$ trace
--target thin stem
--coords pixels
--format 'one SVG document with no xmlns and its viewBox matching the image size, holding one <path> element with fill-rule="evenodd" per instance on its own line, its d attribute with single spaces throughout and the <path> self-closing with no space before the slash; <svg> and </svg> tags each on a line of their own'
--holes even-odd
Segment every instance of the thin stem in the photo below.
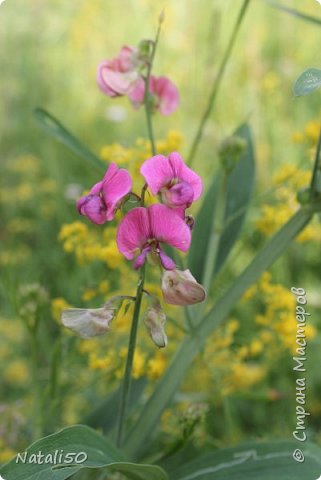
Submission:
<svg viewBox="0 0 321 480">
<path fill-rule="evenodd" d="M 151 55 L 148 65 L 147 72 L 145 80 L 145 86 L 144 101 L 146 117 L 148 133 L 151 145 L 152 154 L 156 156 L 156 147 L 153 129 L 152 120 L 152 115 L 149 98 L 150 98 L 149 86 L 150 84 L 150 77 L 152 69 L 157 46 L 160 34 L 161 26 L 161 22 L 159 22 L 158 28 L 155 39 L 153 43 Z"/>
<path fill-rule="evenodd" d="M 126 415 L 127 406 L 131 383 L 131 376 L 135 351 L 138 325 L 140 311 L 145 279 L 145 265 L 141 268 L 141 272 L 137 287 L 135 304 L 130 334 L 128 350 L 122 388 L 120 403 L 119 417 L 117 435 L 117 446 L 120 447 L 122 443 L 122 440 Z"/>
<path fill-rule="evenodd" d="M 145 194 L 148 187 L 149 186 L 145 183 L 142 189 L 141 194 L 141 206 L 144 206 L 145 202 Z"/>
<path fill-rule="evenodd" d="M 239 29 L 244 17 L 249 4 L 250 0 L 244 0 L 237 19 L 233 30 L 226 50 L 221 63 L 216 77 L 214 81 L 213 85 L 206 108 L 201 119 L 198 129 L 194 138 L 190 152 L 188 158 L 187 163 L 190 167 L 193 161 L 199 144 L 202 138 L 203 134 L 204 128 L 214 105 L 227 63 L 231 54 Z"/>
<path fill-rule="evenodd" d="M 320 193 L 320 190 L 318 190 L 318 184 L 317 186 L 318 179 L 318 175 L 320 175 L 321 165 L 321 129 L 320 131 L 316 154 L 314 164 L 313 172 L 310 186 L 314 194 L 315 193 Z"/>
<path fill-rule="evenodd" d="M 35 439 L 42 437 L 43 423 L 43 416 L 42 393 L 41 388 L 39 382 L 39 369 L 38 346 L 36 332 L 34 328 L 28 327 L 30 343 L 30 358 L 32 373 L 32 380 L 34 392 L 34 402 L 33 406 L 34 410 L 34 429 L 33 434 Z"/>
</svg>

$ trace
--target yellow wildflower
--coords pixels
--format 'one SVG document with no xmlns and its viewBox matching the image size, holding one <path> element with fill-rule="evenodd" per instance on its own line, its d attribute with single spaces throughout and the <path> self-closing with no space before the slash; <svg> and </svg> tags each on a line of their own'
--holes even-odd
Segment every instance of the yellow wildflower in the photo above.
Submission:
<svg viewBox="0 0 321 480">
<path fill-rule="evenodd" d="M 24 385 L 29 379 L 29 371 L 26 362 L 22 360 L 15 360 L 7 366 L 3 376 L 4 380 L 12 385 Z"/>
<path fill-rule="evenodd" d="M 18 157 L 12 161 L 8 163 L 7 168 L 9 170 L 16 173 L 26 174 L 30 174 L 34 175 L 38 170 L 40 166 L 40 160 L 36 157 L 35 156 L 30 154 L 25 154 L 27 155 L 22 155 Z"/>
<path fill-rule="evenodd" d="M 147 377 L 150 379 L 154 380 L 159 378 L 163 373 L 165 369 L 166 365 L 166 361 L 165 356 L 163 352 L 159 350 L 154 357 L 149 360 L 147 364 Z"/>
<path fill-rule="evenodd" d="M 141 377 L 145 374 L 146 363 L 146 359 L 145 356 L 140 348 L 136 348 L 133 363 L 133 368 L 132 372 L 133 378 L 137 379 Z"/>
<path fill-rule="evenodd" d="M 56 322 L 60 324 L 61 322 L 61 314 L 64 309 L 70 308 L 70 304 L 63 298 L 62 297 L 58 297 L 51 300 L 51 312 L 53 317 Z"/>
<path fill-rule="evenodd" d="M 97 291 L 95 289 L 87 288 L 88 289 L 84 289 L 84 291 L 81 298 L 82 298 L 83 301 L 89 301 L 94 298 L 97 294 Z"/>
</svg>

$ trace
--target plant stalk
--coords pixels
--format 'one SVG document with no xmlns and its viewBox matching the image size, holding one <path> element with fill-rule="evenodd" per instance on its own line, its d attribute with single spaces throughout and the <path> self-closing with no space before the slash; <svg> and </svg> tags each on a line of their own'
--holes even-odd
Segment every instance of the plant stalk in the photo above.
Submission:
<svg viewBox="0 0 321 480">
<path fill-rule="evenodd" d="M 152 114 L 150 106 L 150 100 L 149 102 L 150 96 L 149 88 L 150 82 L 150 77 L 152 69 L 157 46 L 160 34 L 161 28 L 161 21 L 159 21 L 158 27 L 155 39 L 153 43 L 151 55 L 148 65 L 147 72 L 145 80 L 145 85 L 144 102 L 146 118 L 148 134 L 150 140 L 152 153 L 153 156 L 156 155 L 156 147 L 153 129 L 152 120 Z"/>
<path fill-rule="evenodd" d="M 132 370 L 135 351 L 139 317 L 144 286 L 145 274 L 145 264 L 141 269 L 140 277 L 137 286 L 135 303 L 131 328 L 125 370 L 122 386 L 122 389 L 120 403 L 119 416 L 116 442 L 118 447 L 121 447 L 126 417 L 126 414 L 128 399 L 130 391 Z"/>
<path fill-rule="evenodd" d="M 315 157 L 313 170 L 311 182 L 310 186 L 312 190 L 313 194 L 314 193 L 320 194 L 320 178 L 318 178 L 321 174 L 321 129 L 320 131 L 317 148 Z"/>
</svg>

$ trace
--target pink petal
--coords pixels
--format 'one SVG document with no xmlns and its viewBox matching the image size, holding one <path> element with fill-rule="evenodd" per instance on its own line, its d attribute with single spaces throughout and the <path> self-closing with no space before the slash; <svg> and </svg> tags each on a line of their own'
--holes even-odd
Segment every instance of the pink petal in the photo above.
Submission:
<svg viewBox="0 0 321 480">
<path fill-rule="evenodd" d="M 120 51 L 118 55 L 118 60 L 120 71 L 125 72 L 132 70 L 135 66 L 135 65 L 137 58 L 137 49 L 133 47 L 129 46 L 123 46 Z"/>
<path fill-rule="evenodd" d="M 132 185 L 132 181 L 130 175 L 127 170 L 123 169 L 119 169 L 115 163 L 111 163 L 106 173 L 104 178 L 102 187 L 103 195 L 104 200 L 107 207 L 107 219 L 111 221 L 114 217 L 114 211 L 120 201 L 131 191 Z"/>
<path fill-rule="evenodd" d="M 144 262 L 145 264 L 146 257 L 150 250 L 150 247 L 146 247 L 148 248 L 144 248 L 142 252 L 138 255 L 134 262 L 134 269 L 136 270 L 143 266 Z"/>
<path fill-rule="evenodd" d="M 182 181 L 186 182 L 192 186 L 194 192 L 193 201 L 197 200 L 200 196 L 202 192 L 202 178 L 198 175 L 184 163 L 178 152 L 173 152 L 169 155 L 168 159 L 176 176 Z"/>
<path fill-rule="evenodd" d="M 190 206 L 193 200 L 194 193 L 193 189 L 191 185 L 185 182 L 180 182 L 168 188 L 166 186 L 162 191 L 162 198 L 165 204 L 172 208 L 179 207 L 186 207 Z"/>
<path fill-rule="evenodd" d="M 156 204 L 149 207 L 148 211 L 150 222 L 150 226 L 152 238 L 156 238 L 160 242 L 166 243 L 185 252 L 188 250 L 191 242 L 191 231 L 184 221 L 172 210 L 164 205 Z"/>
<path fill-rule="evenodd" d="M 90 193 L 91 194 L 98 194 L 100 193 L 102 189 L 103 181 L 101 181 L 97 183 L 91 188 Z"/>
<path fill-rule="evenodd" d="M 142 207 L 137 207 L 127 213 L 119 225 L 116 240 L 119 251 L 128 259 L 133 259 L 136 253 L 137 249 L 141 249 L 146 242 L 149 237 L 150 239 L 150 228 L 149 217 L 147 209 Z"/>
<path fill-rule="evenodd" d="M 140 77 L 137 81 L 134 86 L 129 93 L 128 96 L 133 105 L 134 108 L 136 109 L 140 107 L 144 100 L 145 90 L 145 85 L 144 80 Z"/>
<path fill-rule="evenodd" d="M 120 168 L 113 162 L 111 163 L 110 163 L 101 183 L 108 181 L 110 181 L 115 174 L 118 170 Z"/>
<path fill-rule="evenodd" d="M 96 195 L 89 195 L 86 197 L 81 198 L 77 203 L 77 206 L 80 214 L 87 216 L 89 220 L 93 223 L 98 224 L 102 224 L 107 221 L 106 214 L 106 208 L 100 196 Z"/>
<path fill-rule="evenodd" d="M 157 155 L 145 161 L 142 165 L 140 171 L 144 177 L 147 184 L 153 194 L 155 195 L 159 192 L 161 188 L 169 183 L 173 178 L 173 172 L 170 164 L 168 160 L 165 156 L 161 155 Z"/>
<path fill-rule="evenodd" d="M 176 87 L 167 77 L 162 76 L 157 78 L 155 77 L 151 78 L 150 87 L 151 92 L 157 95 L 159 99 L 159 110 L 161 114 L 165 116 L 169 115 L 174 112 L 177 108 L 179 104 L 179 93 Z"/>
<path fill-rule="evenodd" d="M 110 62 L 106 60 L 98 64 L 96 77 L 97 83 L 101 91 L 108 96 L 113 97 L 117 96 L 118 94 L 108 86 L 105 81 L 105 77 L 104 73 L 106 69 L 109 70 L 110 66 Z"/>
<path fill-rule="evenodd" d="M 115 92 L 119 95 L 126 95 L 134 86 L 138 79 L 138 73 L 136 71 L 124 73 L 105 68 L 101 71 L 101 76 L 107 87 L 111 90 Z"/>
<path fill-rule="evenodd" d="M 167 270 L 173 270 L 176 268 L 176 264 L 175 263 L 170 257 L 165 254 L 163 250 L 160 250 L 159 255 L 163 268 Z"/>
</svg>

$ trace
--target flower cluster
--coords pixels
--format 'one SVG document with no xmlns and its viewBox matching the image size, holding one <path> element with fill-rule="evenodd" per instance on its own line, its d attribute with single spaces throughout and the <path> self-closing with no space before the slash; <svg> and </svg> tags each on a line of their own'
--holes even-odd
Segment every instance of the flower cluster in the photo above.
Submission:
<svg viewBox="0 0 321 480">
<path fill-rule="evenodd" d="M 95 184 L 88 193 L 77 201 L 77 208 L 80 214 L 87 217 L 94 224 L 101 225 L 114 219 L 116 212 L 124 207 L 130 208 L 129 198 L 134 198 L 139 205 L 128 211 L 119 224 L 116 235 L 116 241 L 119 252 L 128 260 L 133 260 L 133 266 L 135 270 L 142 268 L 146 261 L 163 270 L 162 285 L 163 297 L 166 303 L 176 305 L 188 305 L 204 301 L 206 294 L 204 288 L 196 281 L 189 270 L 182 272 L 176 269 L 175 260 L 164 251 L 164 245 L 187 252 L 191 243 L 193 221 L 191 216 L 186 214 L 186 210 L 199 198 L 202 192 L 202 181 L 198 174 L 186 166 L 178 152 L 171 152 L 168 157 L 158 154 L 143 162 L 140 171 L 146 182 L 140 195 L 133 193 L 131 176 L 127 170 L 120 168 L 114 163 L 110 164 L 102 180 Z M 115 316 L 120 304 L 115 307 L 115 301 L 112 299 L 99 309 L 69 309 L 62 312 L 62 321 L 64 325 L 85 338 L 95 336 L 108 331 L 111 322 Z M 165 316 L 161 309 L 159 301 L 151 294 L 152 304 L 145 316 L 145 323 L 155 344 L 160 347 L 166 346 L 167 338 L 164 330 Z M 144 207 L 144 197 L 147 187 L 153 195 L 157 196 L 161 202 Z M 121 301 L 124 295 L 116 298 Z"/>
<path fill-rule="evenodd" d="M 146 78 L 147 74 L 144 72 L 148 67 L 149 58 L 146 54 L 146 48 L 150 44 L 148 42 L 142 42 L 139 48 L 128 46 L 123 46 L 120 51 L 117 57 L 110 60 L 105 60 L 100 63 L 97 70 L 97 82 L 100 89 L 104 94 L 110 97 L 128 96 L 134 108 L 138 108 L 144 103 L 146 84 Z M 164 76 L 157 77 L 152 74 L 149 79 L 149 101 L 150 105 L 154 111 L 158 111 L 165 116 L 169 115 L 175 111 L 179 103 L 179 94 L 177 89 L 171 80 Z"/>
</svg>

